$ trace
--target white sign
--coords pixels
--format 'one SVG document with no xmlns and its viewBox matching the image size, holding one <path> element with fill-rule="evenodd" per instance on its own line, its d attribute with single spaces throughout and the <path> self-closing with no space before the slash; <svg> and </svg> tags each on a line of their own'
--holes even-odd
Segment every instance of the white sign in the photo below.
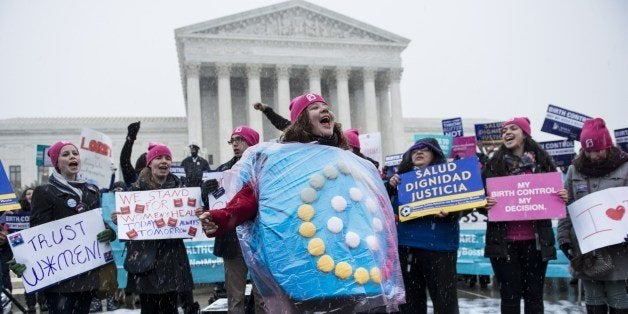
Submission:
<svg viewBox="0 0 628 314">
<path fill-rule="evenodd" d="M 217 180 L 218 184 L 218 189 L 208 195 L 208 207 L 210 210 L 215 209 L 220 209 L 225 207 L 230 198 L 228 198 L 225 189 L 224 179 L 223 172 L 207 172 L 203 174 L 203 181 L 213 179 Z"/>
<path fill-rule="evenodd" d="M 117 216 L 118 236 L 120 240 L 141 240 L 156 239 L 193 238 L 198 232 L 202 232 L 200 221 L 195 214 L 195 209 L 201 207 L 201 190 L 198 186 L 188 188 L 179 188 L 143 191 L 123 192 L 115 192 L 116 210 L 121 213 Z"/>
<path fill-rule="evenodd" d="M 628 187 L 618 187 L 604 190 L 587 195 L 568 206 L 570 217 L 577 236 L 582 253 L 586 253 L 596 249 L 624 242 L 625 238 L 628 234 L 628 219 L 626 213 L 626 207 L 628 207 Z"/>
<path fill-rule="evenodd" d="M 105 134 L 88 128 L 84 128 L 81 133 L 79 152 L 81 156 L 81 172 L 88 182 L 96 185 L 100 188 L 109 188 L 113 172 L 112 148 L 112 139 Z"/>
<path fill-rule="evenodd" d="M 382 152 L 381 135 L 378 131 L 374 133 L 361 134 L 359 135 L 360 147 L 361 147 L 360 152 L 366 156 L 375 160 L 382 166 Z"/>
<path fill-rule="evenodd" d="M 29 293 L 88 271 L 113 261 L 113 255 L 109 243 L 102 243 L 97 241 L 97 234 L 105 229 L 100 208 L 68 217 L 9 234 L 8 239 L 16 261 L 26 265 L 26 269 L 22 276 L 25 291 Z"/>
</svg>

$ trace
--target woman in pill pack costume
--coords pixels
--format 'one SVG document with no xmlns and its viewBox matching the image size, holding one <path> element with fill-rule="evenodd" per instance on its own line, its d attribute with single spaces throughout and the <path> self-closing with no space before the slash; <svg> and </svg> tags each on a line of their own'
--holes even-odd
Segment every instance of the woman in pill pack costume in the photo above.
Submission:
<svg viewBox="0 0 628 314">
<path fill-rule="evenodd" d="M 241 224 L 238 230 L 241 245 L 253 279 L 263 296 L 270 313 L 321 311 L 357 312 L 379 307 L 392 311 L 406 298 L 399 266 L 395 225 L 390 202 L 377 170 L 371 163 L 346 150 L 346 139 L 323 98 L 315 94 L 305 94 L 292 100 L 290 107 L 292 125 L 282 134 L 282 143 L 262 143 L 249 148 L 228 175 L 226 190 L 238 191 L 224 209 L 213 210 L 200 216 L 207 236 L 219 235 Z"/>
</svg>

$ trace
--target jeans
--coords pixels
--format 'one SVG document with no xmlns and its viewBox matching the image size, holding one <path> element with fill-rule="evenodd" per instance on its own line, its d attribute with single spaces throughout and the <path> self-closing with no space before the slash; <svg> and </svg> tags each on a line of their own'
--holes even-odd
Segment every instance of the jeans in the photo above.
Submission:
<svg viewBox="0 0 628 314">
<path fill-rule="evenodd" d="M 49 314 L 85 314 L 89 313 L 91 301 L 95 294 L 92 290 L 87 292 L 65 293 L 46 292 L 45 295 L 47 302 Z"/>
<path fill-rule="evenodd" d="M 399 255 L 402 274 L 406 292 L 406 304 L 400 305 L 400 313 L 427 313 L 427 301 L 426 290 L 428 290 L 434 307 L 434 313 L 439 314 L 459 314 L 457 294 L 457 279 L 456 270 L 457 252 L 448 252 L 434 251 L 411 247 L 403 246 L 399 246 Z"/>
<path fill-rule="evenodd" d="M 245 293 L 248 269 L 245 261 L 241 254 L 234 258 L 224 258 L 225 278 L 225 288 L 227 292 L 228 306 L 228 313 L 245 313 Z M 252 295 L 255 302 L 255 314 L 266 313 L 264 302 L 255 285 L 253 283 Z"/>
<path fill-rule="evenodd" d="M 607 304 L 611 307 L 617 309 L 628 309 L 628 295 L 626 291 L 626 284 L 624 280 L 616 281 L 606 281 L 582 280 L 585 293 L 585 303 L 588 305 L 600 305 Z"/>
<path fill-rule="evenodd" d="M 520 299 L 524 298 L 524 313 L 529 314 L 544 313 L 543 298 L 543 290 L 545 275 L 548 263 L 542 260 L 541 252 L 536 249 L 536 240 L 527 240 L 525 241 L 509 241 L 507 245 L 508 258 L 490 258 L 492 267 L 497 278 L 500 284 L 501 306 L 501 313 L 515 314 L 520 312 Z"/>
</svg>

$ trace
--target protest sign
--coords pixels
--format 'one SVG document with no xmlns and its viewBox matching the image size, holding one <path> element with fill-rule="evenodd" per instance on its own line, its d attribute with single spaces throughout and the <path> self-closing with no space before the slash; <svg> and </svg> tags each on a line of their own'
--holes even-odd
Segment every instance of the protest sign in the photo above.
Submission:
<svg viewBox="0 0 628 314">
<path fill-rule="evenodd" d="M 27 265 L 22 277 L 25 291 L 29 293 L 96 268 L 114 260 L 109 243 L 102 243 L 97 241 L 97 234 L 105 229 L 100 207 L 98 208 L 13 233 L 8 235 L 8 240 L 17 262 Z"/>
<path fill-rule="evenodd" d="M 501 135 L 501 130 L 503 126 L 503 122 L 492 122 L 494 123 L 478 124 L 474 124 L 476 139 L 484 144 L 490 145 L 494 144 L 498 144 L 502 142 Z"/>
<path fill-rule="evenodd" d="M 568 167 L 571 163 L 575 156 L 574 144 L 574 140 L 561 140 L 557 141 L 553 141 L 541 142 L 538 143 L 554 160 L 556 167 Z"/>
<path fill-rule="evenodd" d="M 224 172 L 209 172 L 203 174 L 203 181 L 213 179 L 217 180 L 218 184 L 218 189 L 208 194 L 208 207 L 210 210 L 224 208 L 229 199 L 225 192 Z"/>
<path fill-rule="evenodd" d="M 395 154 L 391 155 L 386 155 L 384 165 L 386 169 L 386 178 L 389 178 L 396 173 L 397 173 L 397 168 L 400 163 L 401 163 L 403 156 L 403 154 Z"/>
<path fill-rule="evenodd" d="M 49 156 L 48 155 L 48 151 L 50 147 L 49 145 L 37 145 L 36 166 L 51 167 L 53 167 L 52 163 Z"/>
<path fill-rule="evenodd" d="M 111 177 L 113 173 L 112 168 L 113 163 L 111 150 L 112 144 L 112 140 L 105 134 L 88 128 L 84 128 L 81 133 L 79 152 L 81 156 L 81 172 L 88 182 L 96 185 L 100 188 L 109 188 L 111 181 Z"/>
<path fill-rule="evenodd" d="M 449 155 L 450 156 L 453 145 L 453 137 L 448 135 L 435 134 L 427 133 L 419 133 L 414 135 L 414 142 L 415 142 L 421 139 L 428 138 L 432 138 L 436 139 L 440 146 L 442 150 L 445 157 L 446 159 Z"/>
<path fill-rule="evenodd" d="M 458 117 L 459 118 L 448 119 L 442 120 L 442 122 L 443 134 L 451 136 L 455 138 L 464 136 L 463 131 L 462 119 Z"/>
<path fill-rule="evenodd" d="M 0 211 L 17 210 L 21 208 L 19 201 L 13 189 L 5 171 L 1 160 L 0 163 Z"/>
<path fill-rule="evenodd" d="M 489 221 L 513 221 L 542 219 L 565 218 L 565 204 L 557 194 L 559 190 L 563 189 L 562 176 L 560 172 L 545 173 L 520 175 L 489 178 L 487 180 L 487 188 L 488 194 L 495 199 L 496 203 L 489 211 Z"/>
<path fill-rule="evenodd" d="M 455 159 L 462 158 L 477 156 L 476 153 L 476 138 L 472 136 L 467 137 L 453 137 L 453 145 L 450 157 Z"/>
<path fill-rule="evenodd" d="M 585 115 L 550 104 L 548 107 L 545 119 L 542 126 L 541 131 L 548 133 L 553 134 L 573 140 L 579 140 L 581 131 L 584 121 L 590 119 L 590 117 Z"/>
<path fill-rule="evenodd" d="M 617 145 L 618 146 L 625 152 L 628 152 L 628 128 L 626 128 L 622 129 L 614 130 L 614 134 Z"/>
<path fill-rule="evenodd" d="M 399 212 L 400 222 L 428 215 L 440 213 L 442 211 L 451 212 L 484 206 L 486 203 L 484 190 L 477 157 L 473 157 L 426 167 L 401 174 L 401 182 L 398 186 Z"/>
<path fill-rule="evenodd" d="M 374 133 L 362 134 L 359 135 L 360 146 L 361 146 L 360 152 L 366 156 L 376 161 L 381 165 L 382 163 L 382 152 L 381 135 L 378 131 Z"/>
<path fill-rule="evenodd" d="M 121 213 L 117 217 L 118 227 L 118 238 L 126 240 L 170 239 L 175 238 L 193 238 L 201 229 L 199 220 L 194 213 L 196 208 L 201 207 L 201 190 L 197 187 L 127 192 L 115 192 L 116 204 L 116 210 Z"/>
<path fill-rule="evenodd" d="M 3 226 L 12 232 L 20 230 L 27 229 L 30 227 L 30 211 L 24 211 L 20 210 L 15 212 L 7 212 L 3 213 L 0 217 L 0 223 L 5 225 Z"/>
<path fill-rule="evenodd" d="M 625 239 L 628 234 L 628 219 L 626 213 L 626 207 L 628 207 L 628 187 L 617 187 L 602 190 L 585 196 L 568 206 L 569 215 L 577 237 L 580 248 L 582 253 L 586 253 L 596 249 L 625 242 Z"/>
</svg>

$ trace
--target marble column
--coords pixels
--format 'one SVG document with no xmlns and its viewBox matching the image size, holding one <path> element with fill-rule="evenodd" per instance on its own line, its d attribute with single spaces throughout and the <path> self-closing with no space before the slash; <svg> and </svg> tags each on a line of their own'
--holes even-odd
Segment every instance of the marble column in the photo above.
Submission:
<svg viewBox="0 0 628 314">
<path fill-rule="evenodd" d="M 290 118 L 289 103 L 290 105 L 290 95 L 289 74 L 290 67 L 287 65 L 276 65 L 277 87 L 277 103 L 278 113 L 282 116 L 288 119 Z"/>
<path fill-rule="evenodd" d="M 203 146 L 202 135 L 201 99 L 200 94 L 200 82 L 199 78 L 200 74 L 200 64 L 196 63 L 191 63 L 186 65 L 186 77 L 187 81 L 186 85 L 187 101 L 187 111 L 188 137 L 188 144 L 195 141 L 199 146 Z"/>
<path fill-rule="evenodd" d="M 393 120 L 391 115 L 389 93 L 389 80 L 387 72 L 376 85 L 378 104 L 379 102 L 379 115 L 380 131 L 382 135 L 382 149 L 384 156 L 396 153 L 393 149 L 393 141 L 392 126 Z"/>
<path fill-rule="evenodd" d="M 365 130 L 362 130 L 363 133 L 373 133 L 379 131 L 378 122 L 378 112 L 376 104 L 375 82 L 374 79 L 375 73 L 375 69 L 371 68 L 364 68 L 363 71 L 364 100 L 365 124 Z"/>
<path fill-rule="evenodd" d="M 391 110 L 391 115 L 393 119 L 392 127 L 393 145 L 393 150 L 397 153 L 402 153 L 407 139 L 404 136 L 404 129 L 401 102 L 400 82 L 403 70 L 402 68 L 394 68 L 390 70 L 390 76 Z"/>
<path fill-rule="evenodd" d="M 351 126 L 350 105 L 349 98 L 348 75 L 349 77 L 350 68 L 338 67 L 335 72 L 336 72 L 337 96 L 337 111 L 336 113 L 337 121 L 342 124 L 342 129 L 345 130 L 352 127 Z"/>
<path fill-rule="evenodd" d="M 231 132 L 233 128 L 232 121 L 232 107 L 230 79 L 231 71 L 231 65 L 229 64 L 218 63 L 216 66 L 216 71 L 218 79 L 218 135 L 219 140 L 218 141 L 218 154 L 220 158 L 219 164 L 222 164 L 232 158 L 232 151 L 228 148 L 226 143 L 230 138 Z"/>
<path fill-rule="evenodd" d="M 309 91 L 320 95 L 321 93 L 321 76 L 322 68 L 318 66 L 308 66 L 309 86 Z"/>
<path fill-rule="evenodd" d="M 253 108 L 253 104 L 261 101 L 261 93 L 260 76 L 261 66 L 256 64 L 246 64 L 246 72 L 248 79 L 248 105 L 247 109 L 248 115 L 248 126 L 252 128 L 258 132 L 260 136 L 260 141 L 263 141 L 263 113 Z"/>
</svg>

